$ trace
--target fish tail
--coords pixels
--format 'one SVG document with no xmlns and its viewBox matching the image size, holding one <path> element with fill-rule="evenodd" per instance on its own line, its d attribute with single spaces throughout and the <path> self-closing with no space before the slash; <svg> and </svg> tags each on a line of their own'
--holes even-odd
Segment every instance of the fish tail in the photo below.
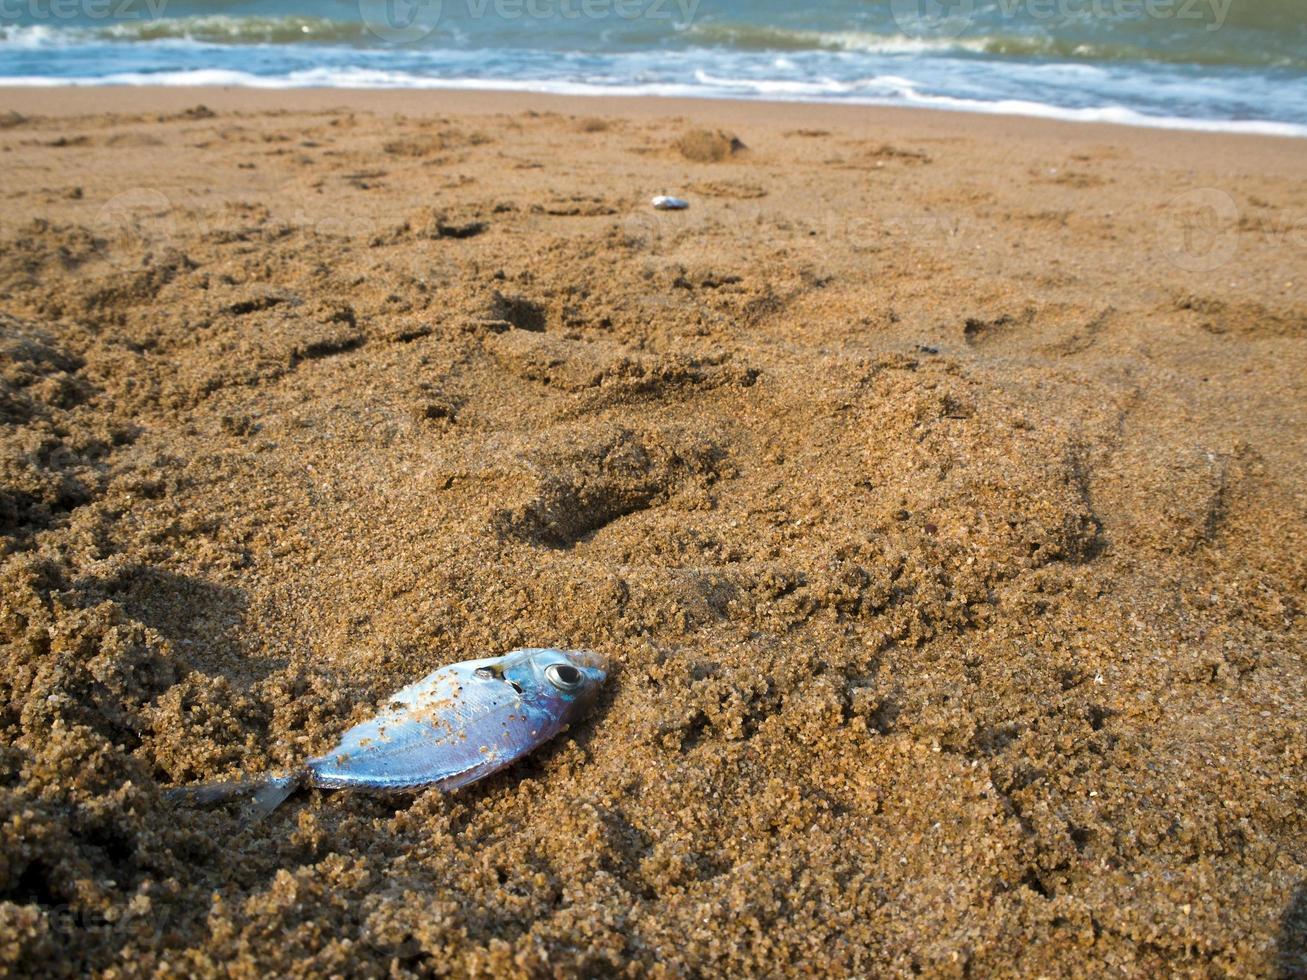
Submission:
<svg viewBox="0 0 1307 980">
<path fill-rule="evenodd" d="M 289 775 L 268 777 L 258 785 L 253 794 L 250 817 L 252 822 L 258 822 L 274 810 L 303 784 L 303 773 L 294 773 Z"/>
<path fill-rule="evenodd" d="M 173 803 L 186 805 L 211 806 L 237 799 L 243 799 L 249 801 L 252 820 L 257 821 L 268 815 L 298 788 L 303 784 L 304 772 L 296 772 L 288 775 L 271 775 L 249 780 L 222 781 L 175 788 L 166 791 L 165 795 Z"/>
</svg>

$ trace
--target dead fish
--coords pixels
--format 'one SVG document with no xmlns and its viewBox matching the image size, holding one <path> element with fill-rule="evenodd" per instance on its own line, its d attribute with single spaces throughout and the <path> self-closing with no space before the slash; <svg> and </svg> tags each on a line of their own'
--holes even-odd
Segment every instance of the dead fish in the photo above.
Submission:
<svg viewBox="0 0 1307 980">
<path fill-rule="evenodd" d="M 593 705 L 607 676 L 605 660 L 595 653 L 544 648 L 518 649 L 499 657 L 472 660 L 443 667 L 395 693 L 374 717 L 347 730 L 334 748 L 291 773 L 238 782 L 211 783 L 171 790 L 171 798 L 206 805 L 246 795 L 252 799 L 256 818 L 268 814 L 300 787 L 388 792 L 434 787 L 449 791 L 470 784 L 512 764 L 583 717 Z"/>
<path fill-rule="evenodd" d="M 684 199 L 676 197 L 664 195 L 654 196 L 650 203 L 655 209 L 664 210 L 681 210 L 689 207 L 689 202 Z"/>
</svg>

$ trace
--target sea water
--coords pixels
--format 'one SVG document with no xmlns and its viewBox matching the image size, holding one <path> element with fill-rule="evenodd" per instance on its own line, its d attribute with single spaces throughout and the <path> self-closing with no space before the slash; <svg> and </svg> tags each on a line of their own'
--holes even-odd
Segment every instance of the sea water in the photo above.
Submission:
<svg viewBox="0 0 1307 980">
<path fill-rule="evenodd" d="M 702 96 L 903 105 L 1163 126 L 1307 135 L 1307 0 L 843 0 L 807 5 L 776 0 L 0 0 L 0 84 L 319 86 L 506 89 L 575 94 Z"/>
</svg>

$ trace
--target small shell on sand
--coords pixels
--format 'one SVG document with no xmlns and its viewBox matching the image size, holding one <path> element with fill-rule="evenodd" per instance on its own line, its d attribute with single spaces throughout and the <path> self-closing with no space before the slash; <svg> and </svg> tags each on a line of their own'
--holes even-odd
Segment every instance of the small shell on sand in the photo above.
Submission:
<svg viewBox="0 0 1307 980">
<path fill-rule="evenodd" d="M 689 207 L 689 202 L 683 199 L 675 197 L 663 195 L 653 197 L 651 204 L 655 209 L 664 210 L 682 210 Z"/>
</svg>

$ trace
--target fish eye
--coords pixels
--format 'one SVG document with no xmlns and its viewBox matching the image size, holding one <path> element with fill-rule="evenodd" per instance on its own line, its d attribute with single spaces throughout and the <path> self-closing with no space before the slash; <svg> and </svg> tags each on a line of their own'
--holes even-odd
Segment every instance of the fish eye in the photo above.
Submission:
<svg viewBox="0 0 1307 980">
<path fill-rule="evenodd" d="M 577 668 L 569 664 L 553 664 L 545 669 L 545 677 L 550 683 L 561 690 L 571 691 L 580 687 L 583 681 L 583 676 Z"/>
</svg>

